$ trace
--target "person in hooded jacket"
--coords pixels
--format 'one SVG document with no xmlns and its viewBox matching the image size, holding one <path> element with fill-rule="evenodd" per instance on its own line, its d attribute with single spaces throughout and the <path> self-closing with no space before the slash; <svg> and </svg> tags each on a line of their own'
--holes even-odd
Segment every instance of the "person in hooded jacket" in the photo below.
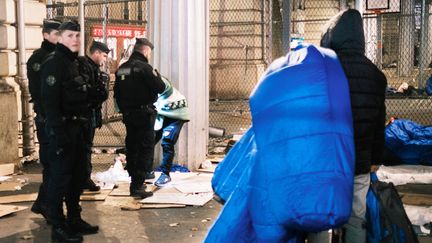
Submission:
<svg viewBox="0 0 432 243">
<path fill-rule="evenodd" d="M 350 95 L 353 119 L 355 150 L 355 167 L 354 190 L 352 211 L 350 219 L 342 228 L 344 240 L 351 243 L 359 242 L 363 243 L 366 242 L 366 221 L 365 217 L 366 209 L 366 196 L 370 183 L 370 173 L 372 166 L 381 163 L 384 148 L 385 110 L 385 92 L 387 84 L 386 76 L 365 56 L 365 41 L 362 18 L 360 13 L 357 10 L 349 9 L 340 13 L 331 19 L 327 25 L 323 34 L 320 45 L 325 48 L 329 48 L 335 51 L 340 61 L 349 83 Z M 312 242 L 318 242 L 314 240 L 309 240 Z M 328 235 L 326 231 L 323 235 Z"/>
<path fill-rule="evenodd" d="M 157 112 L 156 122 L 154 127 L 156 132 L 155 145 L 161 140 L 161 144 L 163 153 L 163 157 L 160 166 L 162 172 L 159 178 L 154 183 L 156 186 L 161 187 L 165 185 L 171 181 L 170 172 L 173 164 L 173 160 L 175 153 L 175 145 L 179 137 L 179 135 L 184 124 L 189 121 L 189 115 L 187 103 L 185 96 L 180 93 L 171 83 L 166 77 L 161 77 L 165 84 L 165 91 L 159 95 L 158 99 L 155 105 Z"/>
</svg>

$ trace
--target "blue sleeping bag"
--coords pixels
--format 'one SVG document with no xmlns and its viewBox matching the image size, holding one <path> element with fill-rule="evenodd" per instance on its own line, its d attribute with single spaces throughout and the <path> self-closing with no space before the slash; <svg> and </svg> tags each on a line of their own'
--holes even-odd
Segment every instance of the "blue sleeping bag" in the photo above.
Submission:
<svg viewBox="0 0 432 243">
<path fill-rule="evenodd" d="M 336 55 L 333 51 L 311 45 L 303 47 L 272 63 L 256 87 L 250 98 L 250 106 L 252 114 L 252 126 L 244 136 L 244 140 L 234 146 L 215 174 L 212 182 L 216 193 L 227 201 L 218 219 L 207 234 L 206 242 L 300 242 L 305 232 L 316 232 L 340 226 L 348 220 L 351 211 L 354 162 L 354 143 L 348 83 Z"/>
<path fill-rule="evenodd" d="M 432 165 L 432 126 L 422 126 L 412 121 L 403 119 L 397 119 L 385 128 L 385 147 L 389 150 L 405 164 L 416 165 Z"/>
</svg>

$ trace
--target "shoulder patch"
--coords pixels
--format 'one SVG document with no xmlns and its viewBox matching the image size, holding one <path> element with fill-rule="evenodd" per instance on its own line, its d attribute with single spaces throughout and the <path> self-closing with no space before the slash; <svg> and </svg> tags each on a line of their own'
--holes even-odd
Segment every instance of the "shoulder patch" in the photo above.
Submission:
<svg viewBox="0 0 432 243">
<path fill-rule="evenodd" d="M 117 76 L 121 76 L 130 75 L 131 73 L 131 68 L 120 68 L 117 72 Z"/>
<path fill-rule="evenodd" d="M 56 82 L 56 78 L 54 76 L 50 75 L 46 78 L 46 82 L 49 86 L 53 86 Z"/>
<path fill-rule="evenodd" d="M 40 70 L 41 66 L 41 64 L 36 62 L 36 64 L 35 62 L 32 66 L 33 71 L 38 72 Z"/>
</svg>

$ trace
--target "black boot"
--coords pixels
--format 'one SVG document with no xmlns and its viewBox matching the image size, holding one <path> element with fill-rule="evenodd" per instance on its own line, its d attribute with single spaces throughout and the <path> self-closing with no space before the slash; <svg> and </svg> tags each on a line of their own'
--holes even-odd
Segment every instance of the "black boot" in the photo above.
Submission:
<svg viewBox="0 0 432 243">
<path fill-rule="evenodd" d="M 67 223 L 69 227 L 72 231 L 76 232 L 82 235 L 93 234 L 97 233 L 99 229 L 99 226 L 95 225 L 91 225 L 85 221 L 80 217 L 76 217 L 78 218 L 68 219 Z"/>
<path fill-rule="evenodd" d="M 70 229 L 64 224 L 59 225 L 55 226 L 52 227 L 51 238 L 53 242 L 81 242 L 83 241 L 83 237 Z"/>
<path fill-rule="evenodd" d="M 92 179 L 88 179 L 88 180 L 85 185 L 83 189 L 88 189 L 88 190 L 93 192 L 98 191 L 100 190 L 100 186 L 97 186 Z"/>
<path fill-rule="evenodd" d="M 146 186 L 142 185 L 140 187 L 136 188 L 130 187 L 130 195 L 133 197 L 135 197 L 143 199 L 149 197 L 150 197 L 154 194 L 151 192 L 149 192 L 145 191 Z"/>
<path fill-rule="evenodd" d="M 31 211 L 36 214 L 41 214 L 47 221 L 47 223 L 49 223 L 48 218 L 48 211 L 45 205 L 44 207 L 39 201 L 35 201 L 31 208 Z"/>
</svg>

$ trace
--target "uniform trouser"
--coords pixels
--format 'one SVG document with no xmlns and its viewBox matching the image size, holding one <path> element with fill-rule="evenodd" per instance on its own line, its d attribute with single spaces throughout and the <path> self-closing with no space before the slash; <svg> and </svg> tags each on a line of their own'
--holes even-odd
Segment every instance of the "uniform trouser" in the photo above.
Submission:
<svg viewBox="0 0 432 243">
<path fill-rule="evenodd" d="M 183 125 L 185 121 L 174 119 L 169 118 L 165 117 L 162 128 L 156 132 L 156 136 L 155 143 L 156 144 L 162 139 L 161 144 L 163 152 L 163 158 L 160 165 L 162 172 L 168 175 L 171 169 L 173 163 L 173 159 L 175 154 L 175 149 L 174 147 L 177 141 Z"/>
<path fill-rule="evenodd" d="M 39 160 L 42 165 L 42 182 L 39 188 L 38 196 L 34 204 L 39 206 L 43 208 L 47 208 L 47 189 L 49 182 L 50 173 L 49 162 L 48 155 L 49 157 L 49 150 L 48 143 L 49 145 L 49 140 L 48 136 L 46 132 L 46 125 L 45 118 L 38 114 L 35 119 L 35 123 L 37 131 L 37 136 L 39 143 Z"/>
<path fill-rule="evenodd" d="M 134 112 L 128 112 L 123 114 L 123 121 L 126 127 L 126 138 L 125 142 L 126 146 L 126 157 L 127 163 L 126 168 L 131 178 L 131 189 L 139 189 L 145 181 L 145 173 L 152 171 L 153 160 L 154 156 L 154 146 L 155 134 L 154 129 L 155 115 L 142 111 L 136 111 Z"/>
<path fill-rule="evenodd" d="M 90 124 L 86 130 L 85 137 L 87 147 L 86 152 L 86 166 L 87 164 L 86 171 L 87 179 L 88 181 L 91 177 L 92 169 L 92 163 L 91 159 L 92 153 L 93 142 L 95 134 L 95 128 Z"/>
<path fill-rule="evenodd" d="M 51 178 L 49 182 L 48 190 L 49 212 L 49 218 L 54 226 L 63 224 L 65 219 L 63 211 L 63 201 L 65 201 L 67 209 L 67 215 L 68 219 L 79 218 L 81 209 L 79 204 L 80 196 L 86 176 L 86 142 L 84 138 L 85 129 L 87 129 L 87 125 L 77 122 L 65 122 L 63 129 L 59 132 L 55 132 L 53 129 L 48 127 L 50 141 L 49 145 L 50 165 L 50 174 Z"/>
<path fill-rule="evenodd" d="M 366 197 L 370 184 L 370 173 L 366 174 L 362 174 L 355 176 L 354 181 L 354 188 L 353 201 L 351 215 L 347 223 L 343 227 L 343 242 L 350 243 L 365 243 L 367 234 L 366 227 Z M 324 231 L 318 233 L 308 234 L 308 242 L 313 243 L 329 243 L 329 236 L 328 231 Z"/>
</svg>

